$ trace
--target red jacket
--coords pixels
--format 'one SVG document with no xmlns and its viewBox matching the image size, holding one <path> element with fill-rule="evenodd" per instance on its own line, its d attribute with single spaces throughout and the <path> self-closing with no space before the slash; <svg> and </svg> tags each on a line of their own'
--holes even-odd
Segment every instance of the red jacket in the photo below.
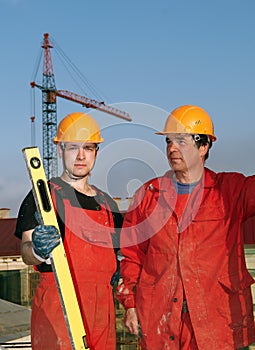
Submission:
<svg viewBox="0 0 255 350">
<path fill-rule="evenodd" d="M 143 334 L 144 349 L 153 350 L 170 349 L 179 349 L 178 336 L 183 299 L 186 298 L 193 328 L 199 349 L 230 350 L 241 348 L 255 342 L 255 331 L 251 290 L 250 286 L 255 282 L 247 270 L 245 260 L 241 224 L 248 218 L 255 215 L 255 176 L 246 177 L 238 173 L 215 173 L 205 168 L 203 180 L 196 187 L 190 195 L 186 208 L 179 221 L 175 211 L 177 195 L 172 178 L 173 172 L 169 171 L 162 177 L 148 182 L 137 191 L 133 203 L 125 217 L 124 225 L 121 237 L 122 251 L 125 258 L 121 262 L 121 274 L 123 278 L 123 284 L 119 286 L 118 297 L 126 308 L 136 307 Z"/>
</svg>

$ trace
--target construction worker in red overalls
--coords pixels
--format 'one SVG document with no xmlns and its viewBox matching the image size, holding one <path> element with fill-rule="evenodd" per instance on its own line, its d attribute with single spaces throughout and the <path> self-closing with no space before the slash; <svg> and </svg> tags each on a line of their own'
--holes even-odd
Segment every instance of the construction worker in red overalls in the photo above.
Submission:
<svg viewBox="0 0 255 350">
<path fill-rule="evenodd" d="M 255 330 L 251 286 L 255 282 L 246 267 L 242 229 L 242 222 L 255 215 L 255 176 L 246 176 L 236 172 L 228 173 L 224 172 L 216 173 L 204 166 L 209 154 L 209 150 L 216 139 L 212 120 L 206 111 L 199 106 L 185 105 L 173 110 L 168 117 L 163 130 L 157 133 L 166 137 L 166 153 L 171 169 L 164 175 L 146 182 L 136 193 L 125 217 L 121 234 L 121 249 L 124 257 L 121 261 L 121 275 L 124 281 L 118 288 L 117 296 L 126 309 L 125 324 L 131 333 L 139 335 L 139 323 L 141 328 L 141 345 L 143 350 L 225 350 L 248 349 L 248 345 L 255 342 Z"/>
<path fill-rule="evenodd" d="M 58 151 L 63 164 L 63 171 L 60 177 L 50 179 L 51 193 L 75 289 L 88 339 L 88 344 L 91 350 L 114 350 L 116 346 L 115 314 L 112 287 L 112 277 L 116 275 L 116 252 L 118 248 L 118 229 L 122 223 L 122 217 L 113 199 L 108 195 L 89 183 L 89 177 L 95 163 L 99 144 L 104 141 L 101 136 L 99 126 L 90 115 L 82 113 L 73 113 L 68 115 L 60 122 L 56 136 L 54 140 L 58 147 Z M 68 334 L 54 277 L 49 260 L 49 254 L 59 243 L 59 235 L 55 227 L 39 225 L 36 213 L 36 207 L 31 191 L 24 200 L 19 212 L 15 236 L 22 238 L 22 258 L 27 265 L 35 265 L 40 274 L 40 282 L 36 290 L 32 307 L 31 330 L 31 341 L 33 350 L 59 349 L 64 350 L 72 349 Z"/>
</svg>

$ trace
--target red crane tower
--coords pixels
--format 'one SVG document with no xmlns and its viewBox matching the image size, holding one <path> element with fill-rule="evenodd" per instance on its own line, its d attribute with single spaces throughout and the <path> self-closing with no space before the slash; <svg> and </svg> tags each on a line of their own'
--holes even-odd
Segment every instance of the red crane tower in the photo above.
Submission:
<svg viewBox="0 0 255 350">
<path fill-rule="evenodd" d="M 56 87 L 53 67 L 50 49 L 54 47 L 49 40 L 49 34 L 45 33 L 42 47 L 44 50 L 43 73 L 42 86 L 32 81 L 30 84 L 32 88 L 37 87 L 42 91 L 42 125 L 43 129 L 42 133 L 43 143 L 43 159 L 44 167 L 47 179 L 57 176 L 57 149 L 52 141 L 56 134 L 57 130 L 57 109 L 56 98 L 57 96 L 80 104 L 84 107 L 89 108 L 94 108 L 117 117 L 128 121 L 132 120 L 129 114 L 116 108 L 107 105 L 103 102 L 99 102 L 96 100 L 65 90 L 57 90 Z"/>
</svg>

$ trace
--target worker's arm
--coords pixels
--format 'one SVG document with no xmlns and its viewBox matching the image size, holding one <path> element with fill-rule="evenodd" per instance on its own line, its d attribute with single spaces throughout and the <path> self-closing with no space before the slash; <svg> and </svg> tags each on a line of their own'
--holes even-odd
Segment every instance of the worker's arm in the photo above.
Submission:
<svg viewBox="0 0 255 350">
<path fill-rule="evenodd" d="M 143 219 L 142 213 L 140 207 L 142 201 L 141 197 L 145 193 L 141 189 L 134 197 L 131 205 L 124 217 L 124 221 L 120 239 L 121 245 L 121 252 L 123 257 L 120 262 L 120 274 L 122 278 L 122 283 L 117 288 L 116 297 L 126 310 L 129 310 L 127 316 L 127 320 L 135 319 L 136 314 L 133 314 L 132 310 L 135 310 L 136 304 L 136 291 L 137 287 L 147 254 L 149 243 L 149 239 L 143 239 L 144 235 L 142 230 L 147 228 L 142 225 Z"/>
<path fill-rule="evenodd" d="M 32 236 L 33 230 L 29 230 L 22 233 L 21 253 L 21 255 L 24 263 L 28 265 L 36 265 L 41 264 L 41 261 L 40 261 L 34 257 L 32 250 Z"/>
<path fill-rule="evenodd" d="M 60 236 L 58 230 L 53 226 L 39 225 L 33 230 L 23 232 L 22 237 L 21 252 L 24 263 L 28 265 L 38 265 L 43 262 L 46 262 L 50 255 L 53 249 L 60 244 Z"/>
</svg>

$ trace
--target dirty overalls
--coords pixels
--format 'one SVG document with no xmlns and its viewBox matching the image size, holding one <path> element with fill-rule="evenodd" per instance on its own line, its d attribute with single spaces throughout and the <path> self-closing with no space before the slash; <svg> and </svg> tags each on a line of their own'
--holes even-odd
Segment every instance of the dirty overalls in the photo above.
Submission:
<svg viewBox="0 0 255 350">
<path fill-rule="evenodd" d="M 111 236 L 114 231 L 114 226 L 112 214 L 106 200 L 104 201 L 105 205 L 100 205 L 101 210 L 92 210 L 82 209 L 77 200 L 71 201 L 67 198 L 62 198 L 64 213 L 65 232 L 64 245 L 83 320 L 87 335 L 88 344 L 91 350 L 114 350 L 116 346 L 115 316 L 113 294 L 110 280 L 116 269 L 116 260 Z M 32 346 L 34 350 L 72 349 L 67 330 L 54 277 L 52 272 L 41 273 L 41 278 L 34 297 L 32 309 L 31 334 Z M 55 204 L 59 189 L 57 185 L 53 184 L 52 198 Z"/>
</svg>

